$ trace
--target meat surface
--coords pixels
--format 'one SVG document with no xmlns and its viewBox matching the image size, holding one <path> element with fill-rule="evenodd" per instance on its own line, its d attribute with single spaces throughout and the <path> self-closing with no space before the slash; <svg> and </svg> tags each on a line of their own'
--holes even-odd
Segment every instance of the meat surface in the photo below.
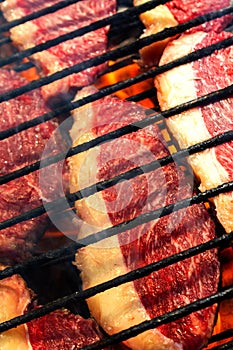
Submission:
<svg viewBox="0 0 233 350">
<path fill-rule="evenodd" d="M 0 176 L 3 176 L 13 171 L 23 167 L 41 159 L 42 152 L 46 143 L 57 126 L 57 121 L 49 121 L 19 133 L 4 140 L 0 141 Z M 38 171 L 9 182 L 0 186 L 0 220 L 3 221 L 23 213 L 41 205 L 39 182 L 39 173 Z M 43 234 L 47 221 L 45 215 L 37 218 L 26 221 L 0 231 L 0 261 L 3 262 L 19 261 L 28 257 L 37 239 Z M 40 90 L 35 90 L 7 102 L 0 103 L 1 123 L 1 131 L 18 125 L 41 115 L 49 111 L 42 97 Z M 0 70 L 0 93 L 4 93 L 13 89 L 24 85 L 28 82 L 12 71 Z"/>
<path fill-rule="evenodd" d="M 199 2 L 192 0 L 172 0 L 163 5 L 159 5 L 152 10 L 142 13 L 140 17 L 146 28 L 142 36 L 143 37 L 158 33 L 166 28 L 172 27 L 201 15 L 230 6 L 233 2 L 230 0 L 214 0 L 216 1 L 202 0 Z M 144 65 L 150 66 L 158 63 L 158 61 L 166 45 L 173 38 L 169 38 L 162 41 L 157 42 L 140 50 L 141 57 Z M 200 26 L 192 28 L 189 32 L 193 32 L 201 30 L 204 31 L 214 31 L 219 32 L 229 24 L 233 19 L 232 15 L 226 15 L 226 16 L 207 22 Z M 134 0 L 134 5 L 139 5 L 148 1 L 149 0 Z"/>
<path fill-rule="evenodd" d="M 197 299 L 205 297 L 217 291 L 219 275 L 219 266 L 216 250 L 211 250 L 151 274 L 147 277 L 110 289 L 87 300 L 91 313 L 108 334 L 113 334 L 187 304 Z M 214 238 L 215 232 L 213 223 L 203 205 L 194 205 L 188 208 L 145 224 L 92 245 L 81 248 L 76 254 L 76 263 L 81 272 L 84 290 L 88 288 L 181 251 Z M 76 209 L 82 221 L 78 231 L 78 238 L 84 237 L 151 211 L 162 207 L 193 195 L 192 190 L 178 164 L 174 163 L 124 182 L 120 182 L 113 187 L 76 202 Z M 72 157 L 69 161 L 70 171 L 70 188 L 72 192 L 102 180 L 110 178 L 120 173 L 170 154 L 158 128 L 155 124 Z M 216 306 L 212 306 L 182 319 L 143 333 L 126 341 L 125 345 L 132 349 L 175 350 L 199 350 L 211 335 Z M 144 108 L 134 103 L 123 101 L 113 97 L 106 97 L 74 112 L 74 123 L 71 133 L 74 146 L 131 123 L 136 123 L 146 117 Z M 90 87 L 79 93 L 79 98 L 93 92 Z"/>
<path fill-rule="evenodd" d="M 94 320 L 89 319 L 85 319 L 78 315 L 75 315 L 65 309 L 61 309 L 27 323 L 28 333 L 30 343 L 32 350 L 71 350 L 80 348 L 91 344 L 101 339 L 101 335 L 97 325 Z"/>
<path fill-rule="evenodd" d="M 90 24 L 105 17 L 108 17 L 114 13 L 116 5 L 116 0 L 83 0 L 51 14 L 39 18 L 11 29 L 11 37 L 14 43 L 21 49 L 27 49 Z M 33 58 L 42 70 L 43 75 L 47 76 L 68 67 L 81 62 L 103 54 L 106 50 L 107 46 L 107 39 L 108 27 L 105 27 L 76 38 L 69 40 L 51 48 L 33 55 Z M 67 77 L 42 87 L 42 92 L 45 99 L 58 99 L 62 97 L 70 99 L 69 95 L 74 87 L 76 89 L 91 84 L 94 80 L 104 69 L 107 65 L 103 64 L 102 65 L 93 67 L 79 73 L 70 75 Z M 41 0 L 37 1 L 31 0 L 8 0 L 1 4 L 1 8 L 5 17 L 9 21 L 23 17 L 33 12 L 53 5 L 59 2 L 58 0 L 51 0 L 47 1 Z"/>
<path fill-rule="evenodd" d="M 0 350 L 72 350 L 83 346 L 88 345 L 100 340 L 101 336 L 100 330 L 94 320 L 89 319 L 85 319 L 78 315 L 75 315 L 65 309 L 60 309 L 44 316 L 5 332 L 1 333 L 0 342 Z M 0 323 L 24 314 L 30 306 L 32 296 L 32 292 L 28 289 L 26 284 L 22 278 L 18 275 L 13 275 L 12 277 L 6 278 L 0 281 Z M 1 264 L 0 269 L 4 268 Z"/>
<path fill-rule="evenodd" d="M 233 48 L 230 47 L 216 52 L 210 56 L 186 65 L 175 68 L 157 77 L 155 81 L 156 88 L 158 89 L 158 98 L 162 111 L 217 90 L 228 86 L 233 83 Z M 178 141 L 181 148 L 187 147 L 233 129 L 233 120 L 232 115 L 233 99 L 229 98 L 205 107 L 193 109 L 170 118 L 167 120 L 167 124 L 174 136 Z M 200 181 L 200 190 L 203 191 L 233 180 L 232 164 L 233 148 L 233 142 L 230 142 L 196 154 L 189 157 L 190 164 Z M 224 32 L 220 34 L 210 33 L 199 32 L 192 34 L 183 36 L 169 44 L 165 50 L 160 62 L 161 66 L 181 56 L 224 39 L 232 36 L 232 34 Z M 213 198 L 217 213 L 217 217 L 227 232 L 233 231 L 233 196 L 232 192 L 227 192 Z"/>
</svg>

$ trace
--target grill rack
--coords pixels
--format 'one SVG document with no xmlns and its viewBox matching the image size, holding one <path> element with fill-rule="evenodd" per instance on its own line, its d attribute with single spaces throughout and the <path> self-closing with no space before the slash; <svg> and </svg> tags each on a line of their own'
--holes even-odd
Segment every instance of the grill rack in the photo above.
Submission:
<svg viewBox="0 0 233 350">
<path fill-rule="evenodd" d="M 202 16 L 171 29 L 167 29 L 161 33 L 152 36 L 148 38 L 142 39 L 124 48 L 114 50 L 109 53 L 115 52 L 116 56 L 112 56 L 107 54 L 100 56 L 99 60 L 90 60 L 71 68 L 53 76 L 40 79 L 8 94 L 0 95 L 0 101 L 7 101 L 26 92 L 49 83 L 60 78 L 65 74 L 71 74 L 77 71 L 81 71 L 91 65 L 96 65 L 114 58 L 120 58 L 126 55 L 134 53 L 144 46 L 157 40 L 161 40 L 177 33 L 181 33 L 187 29 L 211 19 L 219 17 L 228 13 L 232 13 L 233 7 Z M 233 287 L 222 291 L 211 297 L 196 302 L 133 328 L 133 332 L 141 332 L 146 327 L 153 328 L 163 322 L 169 322 L 169 316 L 173 320 L 182 316 L 182 312 L 188 313 L 219 301 L 233 296 Z M 108 95 L 121 89 L 154 76 L 173 67 L 173 62 L 171 66 L 161 67 L 142 74 L 139 76 L 101 90 L 99 93 L 89 96 L 81 101 L 80 100 L 73 103 L 68 103 L 65 107 L 66 112 Z M 4 278 L 13 274 L 22 272 L 26 265 L 30 266 L 58 258 L 65 252 L 72 256 L 75 250 L 82 246 L 83 242 L 78 242 L 67 247 L 43 254 L 24 263 L 8 268 L 0 273 L 0 278 Z M 18 318 L 0 324 L 0 331 L 4 331 L 33 318 L 38 317 L 47 312 L 59 308 L 67 303 L 67 299 L 64 298 Z M 210 242 L 168 258 L 168 264 L 177 262 L 180 257 L 181 260 L 189 256 L 214 247 L 224 247 L 231 242 L 233 233 L 232 232 L 228 235 L 224 235 Z M 225 89 L 196 100 L 177 107 L 185 110 L 203 104 L 213 103 L 219 99 L 232 95 L 232 85 L 229 89 Z M 174 66 L 183 64 L 205 56 L 218 49 L 232 45 L 231 40 L 227 40 L 209 48 L 200 50 L 177 61 Z M 183 151 L 198 152 L 208 147 L 213 147 L 224 142 L 232 140 L 232 132 L 228 132 L 220 135 L 208 141 L 193 146 L 189 149 Z M 204 201 L 220 192 L 232 190 L 233 183 L 231 182 L 197 195 L 191 198 L 191 204 Z M 105 345 L 117 342 L 132 336 L 131 329 L 109 338 L 97 344 L 82 348 L 85 349 L 97 349 Z M 59 109 L 39 117 L 30 124 L 22 125 L 19 131 L 25 130 L 33 126 L 53 118 L 62 112 Z M 10 174 L 6 177 L 1 177 L 1 183 L 5 183 L 14 178 L 17 178 L 37 169 L 38 164 L 33 164 L 30 168 L 21 170 L 16 174 Z M 85 291 L 66 298 L 68 299 L 84 299 L 93 294 L 87 293 L 98 293 L 103 286 L 102 285 Z M 182 201 L 170 206 L 164 208 L 163 215 L 167 215 L 169 212 L 180 209 L 179 205 L 187 205 Z M 114 178 L 105 183 L 99 183 L 99 190 L 112 186 L 117 179 Z M 15 134 L 17 131 L 12 129 L 0 133 L 0 140 Z M 132 131 L 132 126 L 116 132 L 115 135 L 110 135 L 107 137 L 118 137 L 123 134 Z M 177 109 L 163 112 L 160 116 L 165 117 L 172 115 L 177 114 Z M 17 220 L 13 221 L 0 223 L 0 229 L 16 224 Z M 168 156 L 164 160 L 157 161 L 157 165 L 162 166 L 172 161 Z M 213 349 L 230 349 L 233 343 L 231 342 L 224 345 L 219 346 Z M 155 269 L 166 266 L 167 258 L 156 264 Z M 128 281 L 128 276 L 117 278 L 117 282 L 122 283 Z M 166 1 L 150 1 L 150 7 L 153 2 L 153 7 Z M 136 270 L 131 274 L 134 280 L 136 276 L 140 276 L 140 271 Z M 146 274 L 151 266 L 140 269 L 142 274 Z M 230 330 L 229 332 L 225 332 L 222 336 L 227 338 L 233 335 Z M 94 140 L 93 145 L 84 145 L 84 147 L 94 147 L 94 143 L 98 144 L 99 140 Z M 103 236 L 110 233 L 111 229 L 102 231 Z M 182 151 L 178 151 L 177 156 L 182 158 Z M 134 177 L 138 174 L 134 171 L 129 175 Z M 30 219 L 30 213 L 25 217 L 20 219 Z M 1 61 L 0 66 L 7 64 L 6 61 Z M 88 196 L 91 189 L 85 189 Z M 154 116 L 147 118 L 151 120 L 158 117 Z M 113 286 L 112 281 L 109 281 L 109 287 Z M 11 58 L 12 62 L 17 58 Z M 117 225 L 117 231 L 121 225 Z M 216 336 L 211 340 L 218 339 Z M 18 56 L 17 61 L 22 58 Z M 82 151 L 80 146 L 78 152 Z M 123 174 L 124 178 L 127 174 Z M 99 235 L 101 240 L 101 232 Z"/>
</svg>

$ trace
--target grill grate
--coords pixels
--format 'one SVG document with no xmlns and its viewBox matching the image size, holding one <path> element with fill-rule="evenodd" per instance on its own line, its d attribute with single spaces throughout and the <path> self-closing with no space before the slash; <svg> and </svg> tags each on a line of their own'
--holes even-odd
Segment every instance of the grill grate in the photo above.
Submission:
<svg viewBox="0 0 233 350">
<path fill-rule="evenodd" d="M 102 19 L 91 24 L 76 30 L 67 34 L 65 34 L 41 44 L 29 49 L 20 52 L 10 57 L 0 61 L 0 66 L 12 63 L 19 59 L 28 57 L 33 54 L 42 51 L 66 41 L 103 27 L 114 24 L 118 25 L 127 20 L 132 16 L 136 16 L 144 12 L 153 8 L 159 4 L 164 4 L 170 0 L 160 0 L 162 1 L 154 0 L 151 1 L 139 6 L 136 6 L 125 11 L 113 15 L 107 18 Z M 14 21 L 11 26 L 12 21 L 7 24 L 11 28 L 15 26 Z M 24 17 L 21 21 L 23 23 L 27 21 Z M 78 1 L 72 1 L 75 3 L 81 0 L 76 0 Z M 33 17 L 38 18 L 39 17 Z"/>
<path fill-rule="evenodd" d="M 74 256 L 75 251 L 84 245 L 93 243 L 154 219 L 159 216 L 164 216 L 172 212 L 196 203 L 203 202 L 219 193 L 233 190 L 233 182 L 229 182 L 218 187 L 165 207 L 161 210 L 156 210 L 148 214 L 144 214 L 133 220 L 105 230 L 62 248 L 44 253 L 25 262 L 8 268 L 0 273 L 0 280 L 16 273 L 22 273 L 27 268 L 37 267 L 50 262 L 55 263 Z M 4 331 L 64 306 L 71 300 L 83 300 L 100 292 L 118 285 L 140 278 L 174 263 L 216 247 L 224 248 L 230 245 L 233 238 L 233 232 L 215 239 L 124 275 L 85 291 L 77 292 L 53 301 L 38 309 L 6 322 L 0 324 L 0 332 Z M 128 45 L 110 51 L 96 58 L 86 61 L 44 78 L 32 82 L 22 87 L 5 94 L 0 95 L 0 102 L 6 101 L 71 74 L 79 72 L 89 67 L 96 66 L 112 59 L 114 60 L 137 53 L 139 49 L 156 41 L 164 39 L 211 20 L 233 12 L 233 6 L 229 8 L 213 12 L 146 38 L 140 39 Z M 62 113 L 67 112 L 103 97 L 162 73 L 170 69 L 209 55 L 216 50 L 220 50 L 233 44 L 233 37 L 221 42 L 199 50 L 161 67 L 152 69 L 137 76 L 107 87 L 94 94 L 77 101 L 67 103 L 63 106 L 16 127 L 0 132 L 0 140 L 4 139 L 58 116 Z M 199 300 L 193 303 L 114 335 L 92 345 L 84 347 L 85 350 L 97 349 L 123 341 L 144 331 L 175 320 L 195 311 L 229 298 L 233 298 L 233 285 L 207 298 Z M 177 152 L 173 155 L 135 169 L 109 180 L 98 183 L 68 197 L 71 202 L 90 195 L 96 192 L 112 186 L 121 179 L 130 179 L 144 172 L 148 172 L 177 160 L 187 156 L 187 153 L 192 154 L 233 140 L 233 131 L 229 131 L 211 139 Z M 0 67 L 16 62 L 64 41 L 110 24 L 118 24 L 128 20 L 129 16 L 137 17 L 141 13 L 167 1 L 151 1 L 143 5 L 129 9 L 58 38 L 54 39 L 30 49 L 20 52 L 0 61 Z M 232 86 L 228 87 L 158 114 L 151 115 L 138 124 L 140 128 L 194 107 L 206 105 L 232 96 Z M 48 165 L 95 146 L 134 131 L 135 126 L 130 125 L 71 149 L 67 155 L 61 154 L 44 161 L 44 166 Z M 32 14 L 19 20 L 4 24 L 0 28 L 1 33 L 19 24 L 55 11 L 78 1 L 71 0 L 69 1 L 62 1 L 53 6 Z M 45 208 L 41 206 L 22 215 L 0 223 L 0 230 L 45 213 Z M 39 169 L 41 163 L 37 162 L 29 166 L 18 170 L 0 178 L 0 185 Z M 212 337 L 211 342 L 229 338 L 233 336 L 233 330 Z M 212 348 L 217 350 L 232 349 L 233 342 L 231 341 L 226 344 Z M 144 92 L 128 99 L 136 101 L 149 96 L 149 92 Z M 110 67 L 111 71 L 129 63 L 127 59 Z M 19 71 L 31 67 L 31 62 L 13 68 Z M 3 38 L 0 43 L 10 42 L 10 38 Z M 52 210 L 56 203 L 51 202 L 50 205 Z"/>
<path fill-rule="evenodd" d="M 168 28 L 161 32 L 139 40 L 124 47 L 113 50 L 94 58 L 87 60 L 68 68 L 66 68 L 47 77 L 44 77 L 0 96 L 0 102 L 7 101 L 24 93 L 30 91 L 48 84 L 72 74 L 80 72 L 90 67 L 97 66 L 110 60 L 115 60 L 134 53 L 145 46 L 149 45 L 154 42 L 168 38 L 177 34 L 180 34 L 187 30 L 206 22 L 233 12 L 233 7 L 229 7 L 229 8 L 217 11 L 201 16 L 172 28 Z M 218 50 L 232 45 L 233 38 L 223 40 L 219 43 L 212 45 L 207 48 L 201 49 L 184 57 L 156 69 L 156 71 L 153 70 L 144 74 L 148 74 L 147 78 L 152 77 L 178 65 L 184 64 L 205 56 L 209 55 L 216 50 Z M 42 51 L 49 48 L 48 44 L 50 41 L 27 50 L 22 51 L 14 55 L 9 58 L 0 60 L 0 67 L 10 64 L 23 58 L 27 58 L 32 54 Z M 54 45 L 65 41 L 64 40 L 63 35 L 58 38 L 52 40 L 61 40 Z M 142 74 L 138 79 L 144 80 L 145 78 Z M 121 89 L 125 87 L 125 86 L 118 88 Z M 111 93 L 115 92 L 114 89 Z"/>
<path fill-rule="evenodd" d="M 160 121 L 164 118 L 167 118 L 190 109 L 192 108 L 204 106 L 227 98 L 231 96 L 233 91 L 233 86 L 229 86 L 229 87 L 219 90 L 204 96 L 165 111 L 161 113 L 157 113 L 141 121 L 137 122 L 137 126 L 130 124 L 124 127 L 118 129 L 112 132 L 84 143 L 73 148 L 66 154 L 62 153 L 50 157 L 43 160 L 43 163 L 37 162 L 18 170 L 0 177 L 0 184 L 6 183 L 14 179 L 18 178 L 38 169 L 55 163 L 61 160 L 82 152 L 94 147 L 102 143 L 110 141 L 114 139 L 150 125 Z M 203 150 L 209 147 L 213 147 L 232 140 L 231 131 L 225 132 L 218 136 L 212 138 L 208 141 L 204 141 L 176 153 L 178 157 L 189 152 L 192 154 Z M 12 136 L 11 132 L 14 128 L 14 134 L 16 134 L 17 127 L 6 130 L 7 136 L 8 137 Z M 5 137 L 1 137 L 1 131 L 0 133 L 0 140 L 5 139 Z M 95 95 L 102 96 L 98 93 L 89 96 L 91 97 Z M 19 131 L 27 130 L 22 127 Z M 33 123 L 30 127 L 35 125 Z M 4 130 L 2 133 L 5 134 Z M 79 100 L 77 102 L 81 101 L 83 100 Z"/>
<path fill-rule="evenodd" d="M 5 331 L 12 328 L 53 311 L 66 305 L 72 299 L 81 300 L 89 298 L 106 290 L 148 275 L 152 272 L 156 271 L 183 260 L 211 249 L 229 244 L 233 238 L 233 232 L 231 232 L 213 240 L 181 252 L 172 256 L 133 271 L 121 276 L 100 284 L 94 287 L 78 292 L 72 294 L 56 300 L 26 314 L 0 324 L 0 332 Z M 197 310 L 212 305 L 217 302 L 233 297 L 233 286 L 209 297 L 199 300 L 193 303 L 156 318 L 151 321 L 147 321 L 142 325 L 152 325 L 151 329 L 163 323 L 169 323 L 177 317 L 177 319 Z M 80 244 L 76 244 L 76 249 L 81 248 Z M 120 334 L 127 333 L 127 332 L 120 332 Z M 136 330 L 138 326 L 132 328 Z M 7 276 L 12 275 L 9 272 Z M 142 328 L 139 332 L 143 332 Z M 111 345 L 110 344 L 103 344 L 105 345 Z M 6 277 L 6 272 L 4 277 Z"/>
<path fill-rule="evenodd" d="M 0 132 L 0 140 L 13 135 L 21 131 L 44 122 L 74 109 L 95 101 L 101 98 L 112 94 L 120 90 L 150 78 L 152 78 L 171 69 L 187 63 L 190 63 L 196 60 L 207 56 L 213 53 L 214 51 L 226 48 L 233 44 L 233 38 L 229 38 L 217 43 L 196 51 L 164 65 L 141 74 L 137 76 L 99 90 L 100 91 L 75 102 L 70 102 L 50 112 L 36 118 L 28 122 L 23 123 L 17 127 Z M 48 77 L 42 78 L 21 87 L 0 95 L 0 102 L 4 102 L 21 95 L 32 90 L 67 76 L 58 72 Z M 118 55 L 114 57 L 114 52 L 117 51 L 117 53 L 122 49 L 120 48 L 103 55 L 95 60 L 99 59 L 104 56 L 110 56 L 106 60 L 99 62 L 96 65 L 107 61 L 114 58 L 119 58 Z M 75 73 L 81 72 L 84 68 L 79 68 Z M 63 72 L 70 69 L 68 68 L 60 72 Z M 96 59 L 92 59 L 85 62 L 89 62 Z M 55 76 L 56 74 L 56 79 L 50 79 Z"/>
<path fill-rule="evenodd" d="M 130 179 L 145 172 L 154 170 L 160 166 L 162 166 L 185 157 L 189 154 L 193 154 L 226 142 L 233 141 L 233 131 L 222 133 L 224 134 L 214 137 L 207 141 L 202 142 L 177 152 L 171 156 L 166 157 L 160 160 L 155 161 L 139 168 L 136 168 L 106 181 L 101 182 L 68 196 L 68 201 L 73 202 L 87 196 L 89 196 L 97 192 L 114 185 L 120 180 Z M 67 155 L 62 153 L 56 156 L 51 157 L 41 163 L 37 162 L 0 178 L 0 184 L 6 183 L 14 179 L 21 177 L 46 165 L 54 163 L 58 161 L 96 146 L 101 143 L 112 140 L 118 137 L 129 133 L 135 131 L 135 125 L 129 125 L 106 135 L 100 137 L 71 149 Z M 190 103 L 190 102 L 171 109 L 160 114 L 156 114 L 138 123 L 136 129 L 150 125 L 160 120 L 162 116 L 166 118 L 179 113 L 188 109 L 207 104 L 211 102 L 215 102 L 221 98 L 229 97 L 232 93 L 232 87 L 230 86 L 229 88 L 223 89 L 200 98 Z M 42 204 L 42 206 L 36 208 L 11 219 L 0 222 L 0 230 L 12 226 L 25 220 L 31 219 L 43 214 L 46 211 Z M 230 191 L 232 187 L 232 183 L 230 182 L 216 188 L 199 194 L 201 201 L 214 196 L 222 191 Z M 64 199 L 62 197 L 57 200 L 47 204 L 47 210 L 52 210 L 55 206 L 56 209 L 60 205 Z M 194 196 L 192 202 L 195 202 Z"/>
</svg>

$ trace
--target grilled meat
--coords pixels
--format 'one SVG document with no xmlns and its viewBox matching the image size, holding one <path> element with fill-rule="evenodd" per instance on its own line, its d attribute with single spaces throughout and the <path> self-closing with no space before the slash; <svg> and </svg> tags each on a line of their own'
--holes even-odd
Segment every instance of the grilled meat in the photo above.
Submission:
<svg viewBox="0 0 233 350">
<path fill-rule="evenodd" d="M 116 0 L 83 0 L 58 11 L 28 22 L 14 28 L 10 30 L 12 40 L 22 50 L 35 46 L 88 25 L 93 22 L 109 16 L 114 13 L 116 5 Z M 67 41 L 41 52 L 34 54 L 33 58 L 38 66 L 42 69 L 43 75 L 47 76 L 78 63 L 92 58 L 98 56 L 106 51 L 108 26 Z M 96 76 L 102 72 L 107 65 L 104 64 L 99 66 L 94 66 L 79 73 L 70 75 L 62 80 L 56 81 L 42 88 L 42 93 L 45 99 L 54 99 L 56 100 L 62 97 L 70 99 L 69 93 L 72 93 L 72 88 L 79 88 L 92 83 Z M 6 19 L 9 21 L 20 18 L 33 12 L 53 5 L 60 1 L 54 0 L 46 1 L 42 0 L 38 1 L 30 0 L 8 0 L 1 4 L 1 8 Z"/>
<path fill-rule="evenodd" d="M 219 266 L 216 250 L 212 250 L 163 269 L 146 277 L 103 292 L 87 300 L 91 313 L 108 334 L 113 334 L 143 321 L 148 320 L 198 299 L 209 295 L 217 291 L 219 275 Z M 118 235 L 80 249 L 76 254 L 76 263 L 81 272 L 84 289 L 91 287 L 138 268 L 207 241 L 215 236 L 214 225 L 203 205 L 194 205 L 190 207 L 141 225 Z M 78 234 L 78 239 L 125 221 L 131 220 L 140 215 L 191 196 L 192 190 L 178 164 L 171 164 L 162 168 L 143 174 L 125 182 L 121 182 L 110 188 L 76 202 L 76 208 L 82 221 Z M 108 179 L 133 168 L 168 155 L 169 152 L 156 124 L 150 126 L 72 157 L 69 162 L 71 177 L 71 193 L 99 181 Z M 175 350 L 199 350 L 211 335 L 216 306 L 212 306 L 182 319 L 143 333 L 125 342 L 131 349 Z M 70 132 L 74 145 L 80 144 L 130 123 L 134 123 L 146 117 L 145 110 L 136 104 L 110 97 L 106 97 L 74 112 L 74 125 Z M 92 92 L 91 87 L 80 92 L 79 97 Z"/>
<path fill-rule="evenodd" d="M 210 56 L 196 61 L 192 63 L 175 68 L 157 77 L 155 81 L 156 88 L 158 89 L 158 98 L 162 111 L 217 90 L 228 86 L 233 83 L 233 48 L 230 47 L 216 52 Z M 233 102 L 232 97 L 203 107 L 190 110 L 170 118 L 167 120 L 167 124 L 182 149 L 202 141 L 209 139 L 214 136 L 233 129 L 233 123 L 232 112 Z M 200 190 L 203 191 L 233 180 L 232 165 L 233 142 L 230 142 L 193 155 L 189 157 L 189 161 L 195 173 L 200 181 Z M 196 33 L 182 36 L 168 45 L 160 61 L 161 65 L 165 64 L 186 54 L 232 36 L 232 34 L 224 32 L 220 34 L 213 33 L 198 32 Z M 217 217 L 227 232 L 233 231 L 233 195 L 231 191 L 227 193 L 223 193 L 213 198 L 217 213 Z"/>
</svg>

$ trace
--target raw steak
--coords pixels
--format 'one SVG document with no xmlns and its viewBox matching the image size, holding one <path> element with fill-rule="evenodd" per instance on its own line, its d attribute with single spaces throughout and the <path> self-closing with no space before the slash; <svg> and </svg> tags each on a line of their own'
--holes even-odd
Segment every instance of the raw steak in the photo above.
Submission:
<svg viewBox="0 0 233 350">
<path fill-rule="evenodd" d="M 216 250 L 212 250 L 166 268 L 145 278 L 116 287 L 87 300 L 91 313 L 107 333 L 112 334 L 187 304 L 199 298 L 205 297 L 217 291 L 219 275 L 219 266 Z M 214 225 L 203 205 L 194 205 L 188 208 L 132 229 L 91 246 L 80 249 L 76 255 L 76 263 L 81 272 L 84 289 L 88 288 L 135 269 L 164 258 L 213 238 L 215 234 Z M 175 202 L 192 195 L 192 190 L 178 164 L 172 164 L 119 184 L 109 189 L 77 202 L 76 208 L 82 221 L 79 229 L 78 239 L 108 227 L 134 218 L 139 215 Z M 135 167 L 168 155 L 169 151 L 158 128 L 155 124 L 72 157 L 69 162 L 71 177 L 71 193 L 91 184 L 114 176 Z M 201 348 L 207 341 L 211 334 L 216 307 L 212 306 L 182 319 L 143 333 L 125 342 L 131 349 L 175 350 L 196 350 Z M 136 104 L 110 97 L 106 97 L 74 112 L 74 125 L 70 132 L 74 145 L 80 144 L 130 123 L 134 123 L 146 117 L 145 110 Z M 88 87 L 79 94 L 79 98 L 93 91 Z"/>
<path fill-rule="evenodd" d="M 63 309 L 62 310 L 58 310 L 40 318 L 27 323 L 28 333 L 30 344 L 33 350 L 69 350 L 78 349 L 84 346 L 89 345 L 100 340 L 101 335 L 97 325 L 92 319 L 85 319 L 78 315 L 73 314 L 67 310 Z"/>
<path fill-rule="evenodd" d="M 47 41 L 85 26 L 93 22 L 109 16 L 114 13 L 116 5 L 116 0 L 83 0 L 51 14 L 44 16 L 11 29 L 11 36 L 14 43 L 21 49 L 26 49 Z M 106 51 L 108 26 L 67 41 L 42 52 L 33 55 L 33 57 L 42 70 L 43 74 L 47 76 L 63 69 L 102 54 Z M 43 95 L 46 99 L 54 97 L 58 98 L 62 96 L 68 98 L 72 88 L 78 88 L 92 83 L 95 78 L 103 71 L 106 65 L 102 65 L 89 68 L 77 74 L 73 74 L 63 79 L 47 85 L 42 88 Z M 58 0 L 51 0 L 47 1 L 41 0 L 37 1 L 31 0 L 7 0 L 0 5 L 5 17 L 9 21 L 20 18 L 33 12 L 52 5 L 58 3 Z"/>
<path fill-rule="evenodd" d="M 158 90 L 158 97 L 162 110 L 173 107 L 181 103 L 186 102 L 214 91 L 228 86 L 233 83 L 233 47 L 215 52 L 210 56 L 186 65 L 171 70 L 157 77 L 155 84 Z M 167 124 L 175 137 L 178 141 L 181 149 L 205 140 L 222 133 L 233 129 L 233 119 L 232 115 L 233 101 L 232 97 L 217 103 L 211 104 L 205 107 L 194 109 L 168 119 Z M 233 152 L 233 141 L 194 155 L 189 157 L 189 161 L 195 173 L 200 180 L 200 190 L 204 191 L 207 189 L 213 188 L 225 182 L 233 180 L 232 162 Z M 183 36 L 169 44 L 165 50 L 160 62 L 161 65 L 195 50 L 217 42 L 221 40 L 232 36 L 232 34 L 224 32 L 221 34 L 198 32 L 193 34 Z M 219 220 L 227 232 L 233 231 L 233 196 L 232 192 L 228 192 L 215 197 L 213 201 L 216 207 L 217 215 Z"/>
<path fill-rule="evenodd" d="M 101 334 L 96 323 L 90 319 L 83 319 L 81 316 L 73 314 L 67 310 L 61 309 L 48 314 L 40 318 L 31 321 L 1 334 L 0 341 L 0 349 L 44 350 L 72 350 L 95 342 L 100 340 Z M 27 287 L 23 279 L 18 275 L 13 276 L 0 281 L 0 322 L 3 322 L 25 313 L 31 302 L 32 293 Z M 0 268 L 4 268 L 2 265 Z"/>
<path fill-rule="evenodd" d="M 207 0 L 203 0 L 199 2 L 192 0 L 173 0 L 168 2 L 164 5 L 159 5 L 152 10 L 144 13 L 140 16 L 141 19 L 146 28 L 142 37 L 148 36 L 159 32 L 166 28 L 172 27 L 201 15 L 230 6 L 233 2 L 230 0 L 217 0 L 211 1 Z M 144 64 L 150 66 L 157 63 L 166 45 L 173 38 L 169 38 L 155 43 L 140 50 L 140 53 Z M 207 22 L 200 26 L 192 28 L 189 32 L 194 32 L 198 30 L 219 32 L 231 22 L 233 18 L 230 14 L 226 16 Z M 148 1 L 149 0 L 134 0 L 134 5 L 139 5 Z"/>
<path fill-rule="evenodd" d="M 0 176 L 3 176 L 13 171 L 40 160 L 45 145 L 54 130 L 57 126 L 57 122 L 53 121 L 49 121 L 15 135 L 0 142 Z M 41 205 L 39 184 L 38 171 L 12 181 L 0 186 L 0 221 L 4 221 L 38 206 Z M 35 242 L 43 233 L 48 219 L 44 216 L 23 222 L 9 228 L 0 231 L 0 261 L 20 260 L 29 256 L 29 252 L 33 247 Z M 40 90 L 35 90 L 14 99 L 9 102 L 4 102 L 0 104 L 1 121 L 1 131 L 30 120 L 49 111 L 42 98 Z M 0 70 L 0 81 L 1 79 L 0 93 L 4 93 L 27 83 L 27 81 L 12 71 Z"/>
</svg>

